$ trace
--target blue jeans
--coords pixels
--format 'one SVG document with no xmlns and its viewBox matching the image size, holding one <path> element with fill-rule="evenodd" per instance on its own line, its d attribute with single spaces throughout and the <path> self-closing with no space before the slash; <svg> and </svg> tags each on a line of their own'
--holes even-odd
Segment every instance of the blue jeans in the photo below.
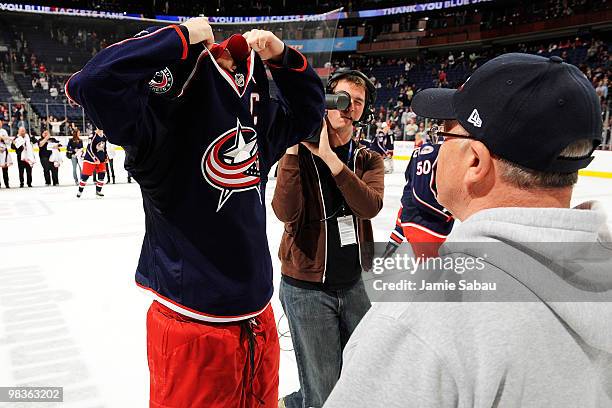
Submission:
<svg viewBox="0 0 612 408">
<path fill-rule="evenodd" d="M 288 284 L 282 279 L 280 287 L 280 300 L 288 321 L 299 374 L 300 390 L 285 397 L 286 408 L 297 408 L 322 407 L 339 378 L 342 365 L 342 351 L 352 333 L 371 305 L 361 278 L 355 285 L 347 289 L 329 292 L 299 288 Z"/>
<path fill-rule="evenodd" d="M 75 183 L 78 183 L 80 179 L 81 168 L 80 167 L 77 157 L 73 156 L 71 159 L 73 171 L 73 176 Z M 78 169 L 78 174 L 77 171 L 77 167 Z"/>
</svg>

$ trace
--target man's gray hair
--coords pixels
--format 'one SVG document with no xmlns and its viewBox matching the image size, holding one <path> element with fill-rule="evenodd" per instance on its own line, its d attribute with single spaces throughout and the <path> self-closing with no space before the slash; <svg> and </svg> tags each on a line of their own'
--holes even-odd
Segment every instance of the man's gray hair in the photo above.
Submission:
<svg viewBox="0 0 612 408">
<path fill-rule="evenodd" d="M 570 187 L 576 184 L 578 180 L 578 172 L 568 173 L 557 173 L 545 172 L 528 169 L 498 157 L 500 172 L 500 177 L 506 182 L 514 185 L 522 189 L 529 189 L 536 188 L 549 189 Z M 589 139 L 581 139 L 567 146 L 559 155 L 560 158 L 571 158 L 584 157 L 590 154 L 593 148 L 593 141 Z"/>
</svg>

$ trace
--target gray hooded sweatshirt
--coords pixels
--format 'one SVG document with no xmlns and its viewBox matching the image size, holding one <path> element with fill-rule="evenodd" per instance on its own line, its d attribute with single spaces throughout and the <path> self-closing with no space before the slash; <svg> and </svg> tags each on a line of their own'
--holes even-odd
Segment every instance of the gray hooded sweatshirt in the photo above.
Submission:
<svg viewBox="0 0 612 408">
<path fill-rule="evenodd" d="M 465 256 L 482 257 L 480 245 L 464 245 L 469 242 L 493 242 L 501 251 L 488 257 L 480 278 L 494 278 L 503 290 L 512 293 L 513 302 L 495 302 L 493 297 L 477 299 L 478 292 L 474 292 L 468 302 L 380 302 L 373 306 L 356 329 L 345 348 L 341 377 L 326 403 L 325 408 L 382 407 L 459 407 L 612 408 L 612 302 L 612 260 L 612 245 L 605 215 L 596 203 L 586 203 L 574 209 L 526 208 L 499 208 L 480 211 L 455 228 L 440 251 L 442 257 Z"/>
</svg>

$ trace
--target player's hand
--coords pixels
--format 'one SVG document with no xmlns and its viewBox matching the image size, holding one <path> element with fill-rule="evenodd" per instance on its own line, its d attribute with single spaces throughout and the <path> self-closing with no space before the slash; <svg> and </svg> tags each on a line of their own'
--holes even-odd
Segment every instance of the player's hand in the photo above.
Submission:
<svg viewBox="0 0 612 408">
<path fill-rule="evenodd" d="M 302 144 L 308 148 L 313 154 L 319 156 L 329 168 L 333 176 L 337 175 L 344 169 L 344 164 L 332 149 L 329 142 L 328 125 L 327 118 L 324 118 L 320 137 L 319 144 L 308 142 L 302 142 Z"/>
<path fill-rule="evenodd" d="M 269 31 L 254 29 L 243 34 L 243 36 L 246 40 L 249 46 L 259 55 L 262 60 L 268 60 L 279 61 L 283 53 L 285 45 L 276 35 Z"/>
<path fill-rule="evenodd" d="M 318 145 L 314 143 L 310 142 L 302 142 L 302 144 L 308 148 L 314 155 L 318 156 L 322 159 L 335 153 L 331 149 L 329 142 L 328 127 L 326 120 L 324 118 Z"/>
<path fill-rule="evenodd" d="M 298 155 L 299 147 L 299 145 L 295 145 L 290 147 L 286 150 L 286 154 L 294 155 Z"/>
<path fill-rule="evenodd" d="M 212 28 L 209 23 L 208 18 L 204 17 L 195 17 L 197 18 L 192 18 L 181 24 L 186 27 L 189 33 L 189 39 L 190 45 L 194 44 L 203 43 L 208 48 L 214 44 L 214 36 Z"/>
</svg>

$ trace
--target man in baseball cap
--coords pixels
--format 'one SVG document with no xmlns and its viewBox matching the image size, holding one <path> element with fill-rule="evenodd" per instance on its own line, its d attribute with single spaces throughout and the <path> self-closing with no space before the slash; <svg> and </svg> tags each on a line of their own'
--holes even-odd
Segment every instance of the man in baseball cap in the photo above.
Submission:
<svg viewBox="0 0 612 408">
<path fill-rule="evenodd" d="M 457 198 L 454 194 L 462 187 L 456 178 L 460 175 L 459 161 L 454 160 L 462 149 L 470 146 L 471 151 L 486 154 L 487 162 L 505 184 L 521 188 L 555 189 L 549 201 L 568 206 L 572 187 L 577 181 L 577 171 L 592 162 L 592 152 L 602 140 L 601 110 L 598 98 L 591 84 L 577 67 L 563 62 L 559 57 L 546 58 L 527 54 L 510 53 L 500 56 L 483 65 L 457 90 L 437 88 L 424 90 L 414 97 L 412 108 L 418 115 L 429 118 L 444 120 L 444 130 L 434 127 L 434 134 L 448 138 L 472 139 L 471 143 L 450 143 L 441 151 L 437 174 L 438 200 L 459 217 L 466 218 L 473 211 L 468 208 L 479 204 L 478 196 Z M 477 153 L 475 159 L 483 159 Z"/>
<path fill-rule="evenodd" d="M 462 222 L 453 229 L 439 252 L 442 267 L 396 275 L 413 282 L 420 291 L 406 291 L 398 302 L 389 302 L 391 291 L 370 309 L 345 346 L 342 375 L 324 407 L 368 406 L 447 407 L 605 407 L 612 405 L 612 241 L 602 206 L 592 201 L 570 208 L 573 187 L 578 177 L 578 170 L 587 166 L 601 138 L 602 124 L 599 101 L 591 84 L 577 68 L 557 58 L 518 54 L 504 54 L 484 64 L 458 90 L 426 89 L 415 96 L 411 108 L 419 115 L 444 121 L 443 128 L 433 128 L 432 133 L 445 137 L 437 162 L 436 185 L 439 202 Z M 394 275 L 381 273 L 376 277 L 391 279 Z M 370 284 L 379 288 L 381 282 L 373 279 Z M 440 289 L 425 286 L 435 282 Z"/>
</svg>

